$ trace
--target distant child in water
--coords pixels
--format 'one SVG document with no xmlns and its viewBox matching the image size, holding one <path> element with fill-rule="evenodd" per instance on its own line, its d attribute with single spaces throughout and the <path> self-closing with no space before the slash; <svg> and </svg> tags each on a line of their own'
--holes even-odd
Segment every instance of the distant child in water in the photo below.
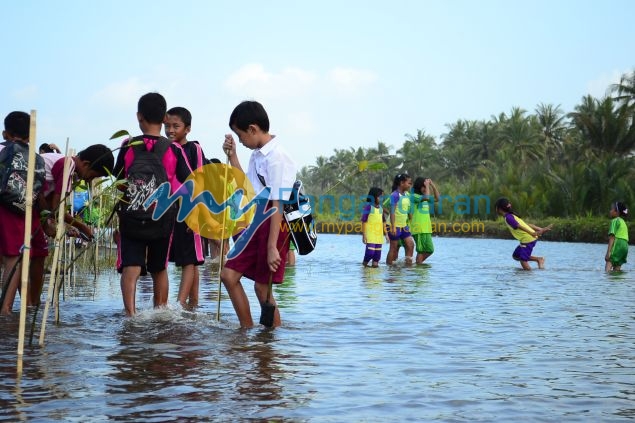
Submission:
<svg viewBox="0 0 635 423">
<path fill-rule="evenodd" d="M 628 228 L 623 218 L 628 215 L 628 210 L 625 204 L 620 202 L 613 203 L 609 214 L 612 219 L 610 225 L 608 246 L 605 258 L 606 263 L 605 267 L 605 271 L 617 271 L 621 270 L 621 265 L 627 262 L 629 233 Z"/>
<path fill-rule="evenodd" d="M 537 242 L 538 237 L 551 229 L 552 225 L 542 228 L 532 224 L 524 222 L 512 209 L 512 205 L 508 199 L 504 198 L 499 198 L 495 204 L 495 209 L 498 214 L 504 217 L 505 222 L 511 233 L 521 244 L 514 250 L 512 257 L 519 262 L 524 270 L 531 270 L 529 261 L 536 261 L 539 269 L 544 269 L 544 257 L 532 256 L 533 249 Z"/>
<path fill-rule="evenodd" d="M 415 179 L 412 193 L 413 211 L 410 223 L 410 228 L 414 241 L 417 254 L 416 259 L 416 264 L 422 264 L 434 251 L 434 247 L 432 237 L 432 224 L 430 214 L 434 212 L 434 202 L 439 202 L 440 194 L 436 186 L 430 178 L 419 177 Z"/>
<path fill-rule="evenodd" d="M 363 266 L 367 266 L 372 259 L 372 267 L 377 267 L 381 258 L 382 246 L 385 238 L 387 238 L 383 215 L 383 211 L 381 203 L 381 198 L 383 195 L 383 189 L 376 187 L 371 187 L 367 197 L 367 204 L 363 207 L 361 220 L 362 224 L 362 241 L 366 246 L 363 261 Z"/>
<path fill-rule="evenodd" d="M 390 246 L 386 261 L 389 266 L 397 259 L 400 242 L 403 242 L 405 249 L 405 264 L 413 264 L 414 241 L 409 229 L 408 224 L 409 215 L 411 212 L 411 205 L 409 191 L 412 186 L 412 179 L 407 173 L 397 174 L 394 180 L 392 188 L 393 191 L 389 198 L 390 229 L 389 232 Z"/>
</svg>

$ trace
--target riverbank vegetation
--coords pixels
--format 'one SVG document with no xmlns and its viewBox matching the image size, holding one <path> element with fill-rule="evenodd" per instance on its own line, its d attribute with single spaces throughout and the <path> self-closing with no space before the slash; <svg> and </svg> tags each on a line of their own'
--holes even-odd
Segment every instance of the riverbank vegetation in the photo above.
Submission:
<svg viewBox="0 0 635 423">
<path fill-rule="evenodd" d="M 401 144 L 396 146 L 380 139 L 374 147 L 336 149 L 330 157 L 318 156 L 315 165 L 302 168 L 299 176 L 314 197 L 331 196 L 340 200 L 334 209 L 325 210 L 315 207 L 317 221 L 339 221 L 338 211 L 354 209 L 356 220 L 362 209 L 345 197 L 359 198 L 365 196 L 371 186 L 381 187 L 388 195 L 395 175 L 406 172 L 414 177 L 421 176 L 432 178 L 448 201 L 441 211 L 435 210 L 435 218 L 441 221 L 481 221 L 486 223 L 487 235 L 507 231 L 497 219 L 493 206 L 498 197 L 508 197 L 521 216 L 538 225 L 554 222 L 555 230 L 547 238 L 575 241 L 605 241 L 611 203 L 621 201 L 635 208 L 635 160 L 633 156 L 635 145 L 635 70 L 622 76 L 619 83 L 607 87 L 607 95 L 601 98 L 585 95 L 572 111 L 564 111 L 559 105 L 539 104 L 532 112 L 515 107 L 484 120 L 460 120 L 447 124 L 447 132 L 437 139 L 420 129 L 413 134 L 407 134 Z M 465 207 L 473 199 L 477 199 L 481 207 Z"/>
</svg>

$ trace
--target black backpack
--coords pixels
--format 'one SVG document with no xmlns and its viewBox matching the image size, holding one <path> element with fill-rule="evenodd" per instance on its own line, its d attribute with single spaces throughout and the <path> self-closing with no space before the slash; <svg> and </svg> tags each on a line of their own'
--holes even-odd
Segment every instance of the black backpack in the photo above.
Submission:
<svg viewBox="0 0 635 423">
<path fill-rule="evenodd" d="M 176 210 L 174 206 L 164 213 L 160 219 L 156 220 L 152 218 L 155 204 L 146 209 L 144 204 L 148 197 L 162 184 L 168 181 L 167 174 L 162 162 L 163 157 L 172 143 L 167 139 L 162 137 L 157 140 L 150 152 L 146 148 L 145 143 L 134 145 L 135 141 L 143 141 L 143 136 L 133 138 L 128 143 L 128 148 L 134 148 L 134 159 L 126 173 L 127 187 L 123 197 L 118 206 L 119 227 L 122 236 L 138 240 L 149 241 L 161 239 L 169 236 L 172 231 L 176 215 Z"/>
<path fill-rule="evenodd" d="M 315 230 L 315 223 L 313 219 L 311 205 L 308 197 L 304 192 L 304 187 L 301 180 L 297 180 L 294 184 L 289 201 L 284 204 L 284 216 L 289 228 L 292 242 L 293 242 L 299 255 L 307 255 L 315 249 L 317 241 L 317 234 Z"/>
<path fill-rule="evenodd" d="M 8 209 L 15 213 L 24 215 L 26 206 L 26 189 L 28 166 L 29 145 L 22 142 L 7 141 L 1 144 L 5 146 L 0 152 L 0 202 Z M 35 169 L 33 191 L 33 201 L 35 201 L 41 190 L 45 182 L 45 164 L 43 159 L 39 154 L 35 154 Z"/>
<path fill-rule="evenodd" d="M 289 231 L 291 239 L 299 255 L 307 255 L 315 249 L 317 241 L 317 234 L 315 230 L 315 223 L 313 219 L 311 205 L 308 196 L 304 194 L 304 187 L 301 180 L 297 180 L 294 184 L 288 201 L 281 201 L 283 204 L 283 215 Z M 261 174 L 256 174 L 262 185 L 267 186 L 265 179 Z"/>
</svg>

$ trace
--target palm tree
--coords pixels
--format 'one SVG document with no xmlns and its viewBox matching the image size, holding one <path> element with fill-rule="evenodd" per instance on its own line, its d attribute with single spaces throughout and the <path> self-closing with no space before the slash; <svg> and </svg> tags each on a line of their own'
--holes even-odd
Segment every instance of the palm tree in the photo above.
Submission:
<svg viewBox="0 0 635 423">
<path fill-rule="evenodd" d="M 616 94 L 614 100 L 628 107 L 632 107 L 635 106 L 635 69 L 629 74 L 625 74 L 621 76 L 619 84 L 612 84 L 610 87 L 610 91 Z"/>
<path fill-rule="evenodd" d="M 517 107 L 513 107 L 509 119 L 505 116 L 499 123 L 497 131 L 497 137 L 500 145 L 504 148 L 510 148 L 516 152 L 517 162 L 520 168 L 524 169 L 530 166 L 533 162 L 542 160 L 545 154 L 545 146 L 540 141 L 540 134 L 538 121 L 535 116 L 526 116 L 526 111 Z"/>
<path fill-rule="evenodd" d="M 429 174 L 435 171 L 436 157 L 436 142 L 433 136 L 427 135 L 424 130 L 417 130 L 417 135 L 405 134 L 406 140 L 401 149 L 397 150 L 397 154 L 402 158 L 403 162 L 402 170 L 413 176 L 423 173 Z"/>
<path fill-rule="evenodd" d="M 627 106 L 616 107 L 612 97 L 606 97 L 602 100 L 598 100 L 587 94 L 583 99 L 582 103 L 575 107 L 575 111 L 569 114 L 575 126 L 582 136 L 582 140 L 595 150 L 618 155 L 630 154 L 635 147 L 635 123 L 633 117 L 633 110 Z"/>
<path fill-rule="evenodd" d="M 554 107 L 553 105 L 540 103 L 535 110 L 538 122 L 542 131 L 542 138 L 546 148 L 546 158 L 560 159 L 563 151 L 562 142 L 566 134 L 567 130 L 566 118 L 559 105 Z"/>
</svg>

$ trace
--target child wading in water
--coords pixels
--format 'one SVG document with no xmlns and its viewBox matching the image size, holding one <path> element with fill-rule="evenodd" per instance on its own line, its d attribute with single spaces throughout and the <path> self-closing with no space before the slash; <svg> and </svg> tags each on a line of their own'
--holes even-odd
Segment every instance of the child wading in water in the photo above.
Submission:
<svg viewBox="0 0 635 423">
<path fill-rule="evenodd" d="M 413 237 L 417 254 L 416 259 L 416 264 L 422 264 L 428 257 L 434 253 L 434 247 L 432 237 L 432 224 L 430 214 L 434 212 L 434 202 L 438 202 L 440 197 L 439 191 L 430 178 L 417 177 L 415 180 L 412 193 L 413 211 L 411 219 L 410 229 Z M 432 191 L 433 195 L 429 195 Z"/>
<path fill-rule="evenodd" d="M 544 269 L 544 257 L 537 257 L 532 255 L 533 249 L 537 242 L 538 237 L 551 229 L 552 225 L 542 228 L 532 224 L 524 222 L 512 209 L 512 205 L 507 198 L 499 198 L 495 204 L 495 209 L 498 214 L 504 217 L 505 222 L 511 233 L 521 244 L 514 250 L 512 256 L 515 260 L 520 261 L 521 265 L 524 270 L 532 270 L 528 262 L 533 261 L 537 262 L 539 269 Z"/>
<path fill-rule="evenodd" d="M 628 210 L 625 204 L 620 202 L 615 202 L 612 206 L 609 214 L 612 219 L 610 224 L 609 233 L 609 238 L 607 252 L 605 258 L 606 263 L 605 267 L 605 271 L 620 271 L 622 264 L 626 263 L 628 252 L 628 243 L 629 237 L 628 232 L 628 228 L 623 218 L 628 215 Z"/>
<path fill-rule="evenodd" d="M 407 173 L 397 174 L 393 182 L 392 193 L 385 203 L 389 201 L 390 225 L 389 237 L 390 241 L 390 246 L 386 261 L 389 266 L 397 259 L 400 242 L 403 242 L 405 249 L 405 263 L 409 265 L 413 263 L 414 241 L 408 226 L 409 213 L 411 213 L 411 205 L 409 191 L 412 186 L 412 179 Z"/>
<path fill-rule="evenodd" d="M 362 241 L 366 246 L 363 261 L 363 266 L 367 266 L 372 259 L 372 267 L 377 267 L 381 258 L 382 246 L 385 238 L 387 238 L 383 215 L 383 210 L 381 204 L 381 198 L 383 195 L 383 189 L 376 187 L 372 187 L 369 191 L 367 198 L 367 204 L 363 207 L 361 220 L 362 224 Z"/>
</svg>

